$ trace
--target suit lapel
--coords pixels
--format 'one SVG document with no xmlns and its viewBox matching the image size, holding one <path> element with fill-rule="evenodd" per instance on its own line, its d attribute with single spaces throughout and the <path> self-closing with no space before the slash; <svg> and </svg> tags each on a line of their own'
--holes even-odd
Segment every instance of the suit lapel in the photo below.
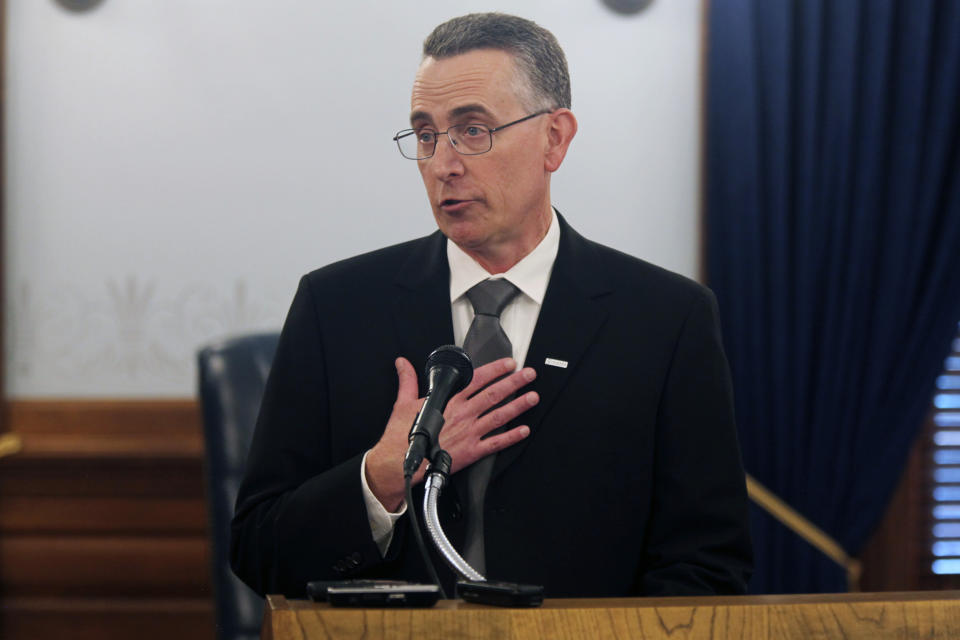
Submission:
<svg viewBox="0 0 960 640">
<path fill-rule="evenodd" d="M 541 396 L 538 405 L 518 418 L 516 424 L 529 424 L 532 434 L 519 443 L 499 453 L 493 471 L 493 479 L 513 462 L 522 453 L 528 442 L 534 438 L 559 395 L 578 371 L 579 365 L 606 319 L 607 313 L 601 300 L 612 288 L 589 242 L 570 228 L 560 216 L 561 237 L 559 250 L 525 363 L 537 371 L 538 377 L 531 387 Z M 545 365 L 547 358 L 567 363 L 565 367 Z"/>
<path fill-rule="evenodd" d="M 532 433 L 527 439 L 499 453 L 492 473 L 494 478 L 515 460 L 534 437 L 558 397 L 578 370 L 578 366 L 605 321 L 607 313 L 601 299 L 612 290 L 609 280 L 590 243 L 572 229 L 559 217 L 561 228 L 560 246 L 525 363 L 537 369 L 538 377 L 531 387 L 541 396 L 538 405 L 521 416 L 516 423 L 529 425 Z M 438 231 L 416 244 L 394 279 L 392 311 L 400 354 L 409 358 L 417 371 L 421 397 L 427 392 L 423 368 L 429 353 L 440 345 L 454 343 L 449 294 L 449 268 L 446 256 L 446 238 Z M 544 365 L 547 358 L 567 362 L 566 368 Z"/>
<path fill-rule="evenodd" d="M 445 237 L 438 231 L 418 243 L 394 279 L 392 310 L 400 353 L 411 360 L 417 372 L 421 396 L 426 393 L 426 376 L 422 373 L 428 354 L 441 345 L 454 343 L 449 292 L 449 270 L 445 248 Z"/>
</svg>

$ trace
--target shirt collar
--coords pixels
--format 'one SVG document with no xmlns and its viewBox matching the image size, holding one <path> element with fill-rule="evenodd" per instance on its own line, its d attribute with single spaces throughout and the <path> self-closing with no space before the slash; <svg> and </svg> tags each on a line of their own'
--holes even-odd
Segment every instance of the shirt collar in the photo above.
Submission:
<svg viewBox="0 0 960 640">
<path fill-rule="evenodd" d="M 492 277 L 503 277 L 516 286 L 523 293 L 540 305 L 542 305 L 553 264 L 558 253 L 560 232 L 556 212 L 551 208 L 551 221 L 546 235 L 533 250 L 505 273 L 491 275 L 471 257 L 453 242 L 447 239 L 447 254 L 450 271 L 450 299 L 453 303 L 477 283 Z"/>
</svg>

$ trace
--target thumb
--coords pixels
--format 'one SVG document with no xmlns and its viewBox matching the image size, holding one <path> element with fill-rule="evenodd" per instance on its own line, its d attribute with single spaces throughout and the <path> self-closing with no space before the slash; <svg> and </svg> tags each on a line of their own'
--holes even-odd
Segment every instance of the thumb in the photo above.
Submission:
<svg viewBox="0 0 960 640">
<path fill-rule="evenodd" d="M 398 357 L 395 362 L 399 382 L 397 400 L 415 402 L 418 398 L 418 382 L 416 372 L 411 363 L 405 357 Z"/>
</svg>

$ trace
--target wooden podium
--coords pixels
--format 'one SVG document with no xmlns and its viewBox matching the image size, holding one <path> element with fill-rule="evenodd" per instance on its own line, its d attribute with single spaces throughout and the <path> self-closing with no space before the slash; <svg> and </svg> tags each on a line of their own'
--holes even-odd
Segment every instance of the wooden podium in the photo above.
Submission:
<svg viewBox="0 0 960 640">
<path fill-rule="evenodd" d="M 602 639 L 788 639 L 807 640 L 811 638 L 878 639 L 960 639 L 960 591 L 681 598 L 568 599 L 546 600 L 540 609 L 510 609 L 473 605 L 458 601 L 442 601 L 430 609 L 364 609 L 334 608 L 325 604 L 268 595 L 261 640 L 366 639 L 539 639 L 563 640 Z"/>
</svg>

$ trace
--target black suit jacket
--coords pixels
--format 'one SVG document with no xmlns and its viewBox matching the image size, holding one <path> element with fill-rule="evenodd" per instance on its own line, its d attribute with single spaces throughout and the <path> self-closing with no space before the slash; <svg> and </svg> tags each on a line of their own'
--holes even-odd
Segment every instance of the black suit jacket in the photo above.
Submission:
<svg viewBox="0 0 960 640">
<path fill-rule="evenodd" d="M 486 498 L 485 539 L 488 578 L 544 585 L 547 597 L 743 593 L 751 565 L 746 494 L 733 417 L 730 376 L 722 349 L 713 294 L 694 282 L 581 237 L 561 219 L 560 247 L 526 360 L 539 374 L 530 388 L 540 393 L 540 403 L 518 420 L 531 426 L 530 437 L 497 456 Z M 376 577 L 428 580 L 405 517 L 399 521 L 387 557 L 382 558 L 371 536 L 359 481 L 361 455 L 380 438 L 396 395 L 395 357 L 404 355 L 421 371 L 430 350 L 453 341 L 445 238 L 439 233 L 327 266 L 303 277 L 290 310 L 267 385 L 234 520 L 231 554 L 234 571 L 256 591 L 303 597 L 307 580 Z M 441 500 L 441 519 L 451 541 L 461 550 L 465 531 L 457 490 L 465 474 L 459 473 Z M 443 580 L 451 585 L 454 575 L 434 556 Z M 547 358 L 566 361 L 566 368 L 544 365 Z"/>
</svg>

